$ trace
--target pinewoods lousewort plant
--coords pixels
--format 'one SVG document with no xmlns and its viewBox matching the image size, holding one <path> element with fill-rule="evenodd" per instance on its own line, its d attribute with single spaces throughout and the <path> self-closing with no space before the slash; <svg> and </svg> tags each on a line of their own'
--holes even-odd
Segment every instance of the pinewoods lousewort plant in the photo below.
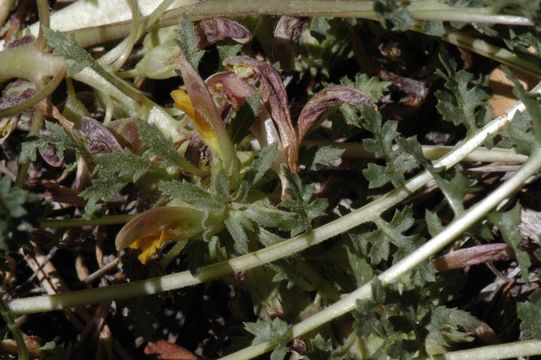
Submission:
<svg viewBox="0 0 541 360">
<path fill-rule="evenodd" d="M 21 1 L 0 1 L 0 137 L 0 273 L 2 278 L 0 355 L 4 358 L 95 359 L 249 359 L 259 357 L 274 359 L 493 359 L 541 355 L 540 225 L 541 117 L 541 0 L 456 0 L 289 0 Z"/>
</svg>

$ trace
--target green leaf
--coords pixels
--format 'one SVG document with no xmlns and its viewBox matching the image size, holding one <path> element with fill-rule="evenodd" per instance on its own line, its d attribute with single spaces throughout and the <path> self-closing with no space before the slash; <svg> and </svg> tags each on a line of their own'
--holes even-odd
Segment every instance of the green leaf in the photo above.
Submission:
<svg viewBox="0 0 541 360">
<path fill-rule="evenodd" d="M 351 268 L 354 274 L 356 281 L 357 287 L 359 287 L 370 281 L 374 276 L 372 268 L 368 263 L 365 258 L 354 252 L 355 251 L 351 247 L 347 247 L 346 249 L 348 261 Z"/>
<path fill-rule="evenodd" d="M 365 234 L 362 241 L 370 245 L 370 249 L 367 255 L 370 259 L 372 265 L 377 265 L 383 260 L 387 260 L 390 254 L 390 245 L 392 244 L 396 247 L 408 251 L 413 249 L 413 240 L 416 236 L 406 235 L 402 234 L 409 230 L 414 223 L 411 207 L 406 207 L 403 211 L 396 210 L 390 222 L 387 222 L 382 219 L 375 220 L 378 229 Z"/>
<path fill-rule="evenodd" d="M 426 327 L 429 332 L 427 338 L 427 342 L 433 342 L 443 347 L 447 347 L 454 343 L 465 342 L 470 342 L 474 340 L 475 329 L 480 325 L 480 321 L 468 313 L 458 309 L 447 308 L 443 306 L 437 306 L 432 312 L 430 322 Z"/>
<path fill-rule="evenodd" d="M 22 144 L 21 151 L 18 158 L 19 163 L 32 162 L 36 160 L 37 152 L 44 156 L 47 152 L 50 146 L 54 146 L 55 154 L 58 158 L 63 158 L 66 150 L 77 150 L 80 152 L 85 153 L 86 149 L 72 137 L 70 137 L 62 126 L 52 122 L 46 121 L 45 123 L 46 131 L 42 134 L 34 136 L 28 136 L 26 141 Z"/>
<path fill-rule="evenodd" d="M 100 200 L 105 201 L 109 201 L 115 198 L 119 192 L 126 184 L 110 177 L 105 179 L 98 179 L 93 181 L 91 186 L 88 187 L 79 194 L 87 200 L 88 200 L 85 206 L 85 218 L 91 218 L 95 213 L 101 209 L 101 207 L 98 203 Z"/>
<path fill-rule="evenodd" d="M 197 69 L 199 63 L 204 54 L 204 52 L 198 49 L 197 44 L 197 38 L 194 31 L 194 25 L 184 13 L 179 20 L 179 26 L 177 32 L 177 43 L 187 60 L 192 65 L 194 69 Z"/>
<path fill-rule="evenodd" d="M 38 196 L 13 186 L 8 176 L 4 175 L 0 177 L 0 251 L 17 251 L 23 246 L 27 244 L 30 239 L 30 230 L 38 225 L 38 217 L 44 214 L 48 208 L 41 202 Z"/>
<path fill-rule="evenodd" d="M 250 167 L 246 173 L 240 185 L 238 193 L 235 199 L 240 201 L 245 199 L 248 194 L 249 190 L 260 180 L 271 167 L 276 157 L 277 152 L 278 148 L 278 143 L 272 143 L 261 150 L 257 159 L 253 161 Z"/>
<path fill-rule="evenodd" d="M 327 200 L 321 198 L 311 199 L 315 189 L 314 184 L 304 185 L 301 179 L 297 174 L 293 174 L 286 170 L 285 173 L 289 186 L 286 191 L 290 195 L 290 199 L 283 200 L 280 205 L 285 208 L 296 214 L 296 216 L 284 220 L 281 224 L 281 228 L 285 230 L 291 230 L 291 235 L 294 236 L 305 231 L 312 229 L 312 220 L 324 215 L 328 204 Z"/>
<path fill-rule="evenodd" d="M 220 198 L 214 196 L 195 185 L 185 181 L 179 182 L 172 182 L 160 181 L 158 188 L 162 193 L 175 199 L 179 199 L 188 203 L 197 208 L 204 209 L 220 209 L 226 205 Z"/>
<path fill-rule="evenodd" d="M 533 135 L 531 117 L 529 113 L 525 111 L 526 112 L 516 112 L 510 124 L 506 130 L 506 135 L 515 143 L 516 151 L 522 154 L 529 155 L 535 148 L 537 142 L 534 133 Z"/>
<path fill-rule="evenodd" d="M 439 37 L 443 36 L 445 33 L 445 29 L 444 25 L 442 21 L 433 21 L 427 20 L 429 21 L 423 21 L 422 26 L 422 31 L 428 35 Z"/>
<path fill-rule="evenodd" d="M 144 175 L 149 172 L 152 164 L 148 159 L 140 157 L 128 150 L 121 152 L 114 152 L 101 154 L 95 157 L 95 163 L 98 169 L 101 178 L 118 179 L 123 182 L 136 182 Z"/>
<path fill-rule="evenodd" d="M 397 0 L 378 0 L 374 2 L 373 8 L 377 18 L 385 29 L 402 32 L 407 30 L 415 24 L 415 20 L 411 17 L 405 7 L 402 6 L 402 2 Z"/>
<path fill-rule="evenodd" d="M 68 75 L 71 76 L 75 75 L 86 67 L 89 67 L 94 69 L 99 66 L 93 57 L 76 43 L 74 39 L 66 37 L 62 32 L 43 27 L 44 36 L 47 40 L 48 46 L 54 49 L 53 54 L 75 61 L 70 66 L 68 70 Z"/>
<path fill-rule="evenodd" d="M 445 79 L 445 90 L 439 90 L 434 93 L 439 102 L 436 107 L 445 121 L 451 122 L 456 125 L 463 124 L 466 128 L 468 136 L 472 136 L 478 129 L 478 124 L 488 112 L 486 102 L 489 97 L 489 93 L 476 81 L 473 78 L 473 74 L 464 70 L 457 71 L 457 64 L 444 50 L 440 55 L 440 60 L 446 72 L 439 70 L 435 73 Z"/>
<path fill-rule="evenodd" d="M 244 323 L 245 329 L 252 334 L 256 336 L 255 337 L 252 342 L 252 344 L 256 344 L 264 342 L 271 342 L 278 345 L 285 345 L 289 340 L 291 335 L 290 330 L 286 322 L 278 318 L 271 320 L 264 320 L 260 319 L 254 323 Z"/>
<path fill-rule="evenodd" d="M 521 322 L 520 326 L 521 330 L 531 334 L 534 338 L 541 339 L 541 322 L 538 320 L 541 319 L 541 290 L 537 288 L 529 297 L 529 301 L 522 302 L 517 304 L 517 314 Z"/>
<path fill-rule="evenodd" d="M 177 166 L 183 171 L 196 174 L 201 176 L 201 171 L 195 167 L 176 150 L 171 140 L 164 137 L 162 133 L 153 125 L 149 124 L 145 121 L 138 122 L 139 135 L 147 149 L 144 154 L 145 156 L 156 155 L 162 158 L 168 166 Z"/>
<path fill-rule="evenodd" d="M 367 168 L 362 173 L 369 182 L 369 188 L 378 188 L 390 182 L 396 187 L 402 186 L 405 182 L 405 173 L 416 167 L 416 162 L 411 159 L 410 155 L 399 146 L 398 140 L 400 135 L 397 130 L 398 125 L 396 121 L 387 121 L 382 124 L 381 114 L 372 108 L 366 107 L 362 107 L 361 112 L 364 119 L 363 126 L 372 133 L 374 137 L 363 140 L 363 145 L 367 151 L 372 152 L 377 158 L 381 158 L 385 160 L 385 165 L 380 165 L 372 163 L 368 164 Z"/>
<path fill-rule="evenodd" d="M 503 67 L 502 69 L 509 80 L 511 80 L 514 86 L 513 93 L 517 98 L 523 102 L 527 110 L 531 117 L 533 130 L 535 135 L 535 139 L 537 144 L 541 143 L 541 108 L 538 102 L 538 95 L 528 92 L 524 89 L 520 83 L 512 73 L 507 67 Z"/>
<path fill-rule="evenodd" d="M 357 73 L 353 81 L 348 78 L 344 77 L 339 81 L 342 85 L 354 88 L 362 92 L 372 99 L 375 103 L 376 102 L 380 101 L 392 83 L 389 81 L 381 81 L 377 76 L 371 77 L 364 73 Z"/>
<path fill-rule="evenodd" d="M 310 167 L 311 170 L 317 170 L 319 166 L 329 166 L 333 162 L 340 159 L 346 149 L 341 149 L 330 146 L 322 146 L 317 149 L 315 153 L 314 158 Z"/>
<path fill-rule="evenodd" d="M 239 211 L 230 211 L 225 221 L 225 224 L 228 230 L 234 241 L 234 245 L 235 251 L 239 254 L 244 254 L 249 251 L 248 244 L 249 240 L 244 228 L 246 221 Z"/>
<path fill-rule="evenodd" d="M 521 270 L 521 277 L 522 281 L 527 282 L 529 273 L 528 270 L 531 265 L 531 261 L 528 253 L 522 249 L 520 245 L 522 240 L 522 237 L 518 228 L 521 223 L 521 207 L 519 203 L 517 203 L 514 208 L 506 212 L 493 212 L 488 215 L 488 220 L 497 226 L 505 242 L 513 248 L 518 264 Z"/>
</svg>

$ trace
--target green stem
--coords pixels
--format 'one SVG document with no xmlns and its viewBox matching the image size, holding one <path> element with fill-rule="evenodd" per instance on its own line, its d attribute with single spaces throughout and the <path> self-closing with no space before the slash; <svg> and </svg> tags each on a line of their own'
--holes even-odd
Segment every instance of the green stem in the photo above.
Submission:
<svg viewBox="0 0 541 360">
<path fill-rule="evenodd" d="M 320 16 L 330 17 L 376 19 L 372 1 L 301 0 L 291 0 L 287 2 L 276 1 L 254 0 L 249 1 L 243 0 L 213 1 L 201 1 L 186 1 L 184 5 L 168 11 L 160 18 L 159 27 L 177 24 L 179 15 L 186 14 L 193 20 L 219 16 L 232 17 L 270 15 L 282 15 L 316 17 Z M 496 14 L 491 7 L 479 8 L 450 7 L 436 2 L 414 1 L 408 8 L 410 15 L 417 20 L 455 21 L 469 23 L 483 23 L 528 26 L 534 25 L 529 19 L 521 16 Z M 100 26 L 74 30 L 72 33 L 79 44 L 84 47 L 112 41 L 126 37 L 129 33 L 131 24 L 129 20 Z"/>
<path fill-rule="evenodd" d="M 472 226 L 482 219 L 500 203 L 513 194 L 523 186 L 527 179 L 536 174 L 541 168 L 541 149 L 537 149 L 521 169 L 489 195 L 469 209 L 460 217 L 455 220 L 436 236 L 409 255 L 385 271 L 377 277 L 383 284 L 390 284 L 406 274 L 450 244 Z M 292 338 L 301 336 L 355 309 L 358 299 L 368 299 L 372 297 L 372 281 L 353 292 L 345 296 L 340 300 L 316 314 L 293 326 L 291 330 Z M 256 345 L 250 346 L 222 358 L 222 360 L 241 360 L 253 358 L 273 349 L 277 345 L 270 342 L 265 342 Z"/>
<path fill-rule="evenodd" d="M 480 347 L 473 349 L 450 352 L 434 357 L 435 360 L 487 360 L 513 358 L 530 356 L 541 355 L 541 340 L 527 340 L 517 342 Z"/>
<path fill-rule="evenodd" d="M 41 219 L 39 222 L 41 228 L 60 228 L 71 227 L 94 226 L 105 225 L 122 224 L 126 223 L 137 215 L 110 215 L 99 218 L 89 219 L 78 218 L 80 219 Z"/>
<path fill-rule="evenodd" d="M 499 148 L 495 147 L 490 149 L 484 148 L 480 148 L 475 150 L 461 160 L 464 162 L 483 162 L 506 163 L 524 163 L 529 158 L 525 155 L 519 154 L 513 149 Z M 309 147 L 315 146 L 319 147 L 328 146 L 344 150 L 343 157 L 348 158 L 362 158 L 373 159 L 374 155 L 365 149 L 362 143 L 325 141 L 315 140 L 304 140 L 302 146 Z M 438 160 L 455 149 L 451 146 L 442 146 L 422 145 L 423 154 L 427 160 Z"/>
<path fill-rule="evenodd" d="M 282 242 L 239 257 L 204 267 L 195 277 L 188 271 L 166 275 L 161 277 L 96 289 L 81 290 L 63 294 L 40 296 L 13 300 L 9 304 L 12 311 L 18 314 L 33 313 L 63 309 L 69 307 L 105 302 L 159 293 L 194 285 L 219 278 L 235 272 L 245 271 L 292 255 L 349 230 L 361 224 L 372 221 L 385 211 L 394 206 L 427 184 L 433 177 L 425 171 L 410 180 L 403 186 L 392 191 L 357 210 L 319 227 L 312 231 Z M 459 163 L 462 159 L 479 146 L 489 137 L 495 134 L 508 125 L 517 111 L 524 111 L 524 105 L 519 102 L 503 115 L 495 119 L 484 127 L 477 133 L 444 158 L 435 163 L 435 167 L 449 168 Z M 541 88 L 540 84 L 531 91 L 539 92 Z"/>
<path fill-rule="evenodd" d="M 38 11 L 39 15 L 39 31 L 37 39 L 39 46 L 41 51 L 45 50 L 47 46 L 47 42 L 44 36 L 43 32 L 43 28 L 48 28 L 50 25 L 50 21 L 49 6 L 47 0 L 37 0 Z"/>
<path fill-rule="evenodd" d="M 483 40 L 473 37 L 462 31 L 455 31 L 447 30 L 441 39 L 458 47 L 463 48 L 511 67 L 519 71 L 533 76 L 537 78 L 541 78 L 541 69 L 540 62 L 533 61 L 527 58 L 518 56 L 518 55 L 506 49 L 498 47 Z M 419 31 L 419 27 L 414 27 L 413 30 Z"/>
<path fill-rule="evenodd" d="M 13 315 L 8 306 L 1 295 L 0 298 L 0 313 L 9 330 L 13 336 L 16 342 L 18 351 L 18 358 L 24 360 L 30 359 L 29 358 L 25 342 L 24 341 L 24 337 L 20 330 L 17 326 L 14 319 Z"/>
</svg>

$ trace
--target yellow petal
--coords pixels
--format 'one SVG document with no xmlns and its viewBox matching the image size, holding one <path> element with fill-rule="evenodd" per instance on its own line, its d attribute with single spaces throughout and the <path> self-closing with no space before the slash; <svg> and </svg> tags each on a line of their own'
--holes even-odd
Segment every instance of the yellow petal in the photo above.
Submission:
<svg viewBox="0 0 541 360">
<path fill-rule="evenodd" d="M 142 251 L 138 258 L 144 265 L 155 254 L 167 240 L 187 241 L 195 235 L 203 231 L 202 222 L 204 218 L 204 214 L 200 211 L 191 207 L 186 206 L 182 207 L 177 206 L 173 207 L 158 207 L 145 212 L 137 216 L 128 222 L 121 230 L 118 234 L 115 241 L 116 248 L 120 250 L 126 247 Z"/>
<path fill-rule="evenodd" d="M 142 237 L 129 245 L 129 248 L 142 250 L 138 257 L 139 261 L 143 264 L 146 264 L 151 257 L 159 250 L 163 243 L 167 240 L 165 234 L 165 230 L 162 229 L 159 235 L 157 234 Z"/>
<path fill-rule="evenodd" d="M 194 109 L 191 101 L 186 91 L 181 89 L 179 89 L 171 92 L 170 94 L 174 101 L 175 105 L 175 107 L 181 110 L 187 114 L 191 119 L 195 119 Z"/>
<path fill-rule="evenodd" d="M 216 133 L 209 120 L 205 118 L 204 113 L 200 109 L 194 108 L 190 99 L 186 91 L 181 89 L 171 91 L 171 96 L 175 103 L 175 107 L 185 112 L 189 117 L 192 123 L 204 142 L 215 152 L 220 153 L 219 145 Z"/>
</svg>

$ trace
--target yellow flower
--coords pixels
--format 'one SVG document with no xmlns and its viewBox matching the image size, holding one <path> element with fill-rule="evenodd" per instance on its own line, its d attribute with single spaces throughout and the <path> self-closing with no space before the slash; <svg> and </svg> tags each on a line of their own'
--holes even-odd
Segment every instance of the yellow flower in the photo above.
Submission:
<svg viewBox="0 0 541 360">
<path fill-rule="evenodd" d="M 166 241 L 187 241 L 194 236 L 203 231 L 202 224 L 204 214 L 200 211 L 191 207 L 173 207 L 160 207 L 149 210 L 137 216 L 131 220 L 121 229 L 116 238 L 115 244 L 118 251 L 127 247 L 142 251 L 137 258 L 145 265 L 151 257 L 157 252 Z"/>
<path fill-rule="evenodd" d="M 234 187 L 238 178 L 239 166 L 239 162 L 233 145 L 230 140 L 226 127 L 210 93 L 204 81 L 190 63 L 186 60 L 184 56 L 179 56 L 179 65 L 184 82 L 185 90 L 177 90 L 170 92 L 176 107 L 184 111 L 189 117 L 201 138 L 209 147 L 217 159 L 221 160 L 224 169 L 231 178 L 230 183 Z"/>
</svg>

